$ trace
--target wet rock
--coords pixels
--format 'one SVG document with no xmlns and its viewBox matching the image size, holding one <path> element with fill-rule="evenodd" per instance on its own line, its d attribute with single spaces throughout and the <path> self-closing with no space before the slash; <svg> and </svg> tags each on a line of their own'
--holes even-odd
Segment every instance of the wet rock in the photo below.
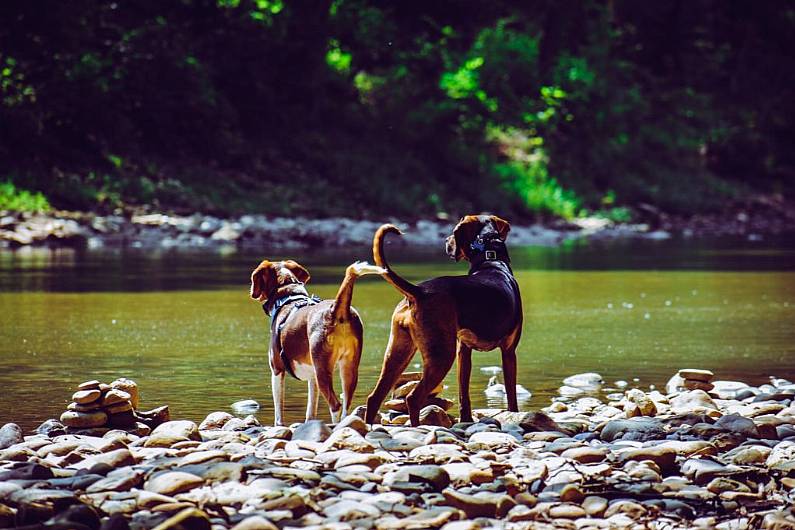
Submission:
<svg viewBox="0 0 795 530">
<path fill-rule="evenodd" d="M 147 411 L 141 411 L 136 409 L 135 415 L 139 422 L 151 429 L 153 429 L 160 425 L 169 421 L 170 419 L 170 413 L 168 405 L 166 405 Z M 133 408 L 137 407 L 133 402 Z"/>
<path fill-rule="evenodd" d="M 586 446 L 584 447 L 576 447 L 565 450 L 561 455 L 564 458 L 568 458 L 584 464 L 600 462 L 604 460 L 611 452 L 605 447 L 596 447 Z"/>
<path fill-rule="evenodd" d="M 179 471 L 169 471 L 157 474 L 149 478 L 144 485 L 145 490 L 164 495 L 173 495 L 187 491 L 200 486 L 204 483 L 203 479 L 195 475 Z"/>
<path fill-rule="evenodd" d="M 734 491 L 747 493 L 751 490 L 744 484 L 735 480 L 723 477 L 718 477 L 711 480 L 706 486 L 707 490 L 713 493 L 718 494 L 729 491 Z"/>
<path fill-rule="evenodd" d="M 42 434 L 51 437 L 61 436 L 66 434 L 66 428 L 59 420 L 53 419 L 48 419 L 42 423 L 36 428 L 35 432 L 38 434 Z"/>
<path fill-rule="evenodd" d="M 127 403 L 129 403 L 132 409 L 131 399 L 131 395 L 123 390 L 116 388 L 117 389 L 112 388 L 102 397 L 101 406 L 106 407 Z"/>
<path fill-rule="evenodd" d="M 36 463 L 27 463 L 20 466 L 5 470 L 0 470 L 0 481 L 15 480 L 44 480 L 53 478 L 53 473 L 51 469 L 40 464 Z"/>
<path fill-rule="evenodd" d="M 244 400 L 238 401 L 234 403 L 230 406 L 232 410 L 241 415 L 246 414 L 252 414 L 256 412 L 260 409 L 260 405 L 257 401 L 248 399 L 250 400 Z"/>
<path fill-rule="evenodd" d="M 570 376 L 563 380 L 564 385 L 572 386 L 570 387 L 591 389 L 600 387 L 604 382 L 602 376 L 597 373 L 583 373 Z"/>
<path fill-rule="evenodd" d="M 426 425 L 441 426 L 449 429 L 452 425 L 452 420 L 444 409 L 436 405 L 429 405 L 420 410 L 420 425 Z"/>
<path fill-rule="evenodd" d="M 321 420 L 310 420 L 296 427 L 292 435 L 292 440 L 301 440 L 313 442 L 323 442 L 328 439 L 332 432 L 326 424 Z"/>
<path fill-rule="evenodd" d="M 0 451 L 23 441 L 22 429 L 17 425 L 13 423 L 7 423 L 0 428 Z"/>
</svg>

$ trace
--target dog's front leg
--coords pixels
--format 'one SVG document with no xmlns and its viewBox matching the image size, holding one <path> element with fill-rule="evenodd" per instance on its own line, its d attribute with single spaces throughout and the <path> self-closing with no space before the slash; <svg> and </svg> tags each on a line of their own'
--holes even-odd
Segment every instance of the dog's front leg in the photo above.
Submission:
<svg viewBox="0 0 795 530">
<path fill-rule="evenodd" d="M 516 387 L 517 381 L 517 362 L 515 346 L 501 348 L 505 388 L 507 396 L 508 406 L 508 410 L 514 412 L 519 412 Z"/>
<path fill-rule="evenodd" d="M 284 398 L 284 393 L 285 371 L 278 374 L 272 372 L 271 382 L 272 386 L 272 392 L 274 404 L 275 424 L 277 426 L 283 426 L 284 424 L 283 416 Z"/>
<path fill-rule="evenodd" d="M 457 376 L 459 388 L 459 396 L 460 422 L 473 422 L 469 388 L 471 373 L 471 348 L 459 340 L 457 347 Z"/>
<path fill-rule="evenodd" d="M 317 418 L 317 413 L 319 398 L 318 387 L 316 379 L 314 376 L 309 378 L 308 383 L 308 397 L 306 415 L 305 420 L 308 421 Z"/>
</svg>

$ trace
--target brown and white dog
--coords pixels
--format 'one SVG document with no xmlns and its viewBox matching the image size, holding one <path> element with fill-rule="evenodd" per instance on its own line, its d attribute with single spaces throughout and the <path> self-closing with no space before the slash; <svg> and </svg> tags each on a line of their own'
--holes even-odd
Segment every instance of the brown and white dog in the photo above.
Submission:
<svg viewBox="0 0 795 530">
<path fill-rule="evenodd" d="M 349 266 L 334 300 L 323 300 L 309 295 L 305 287 L 310 278 L 309 272 L 295 261 L 289 260 L 273 262 L 264 259 L 251 274 L 250 297 L 263 303 L 263 309 L 271 318 L 271 337 L 269 351 L 269 362 L 272 373 L 271 379 L 275 413 L 275 425 L 284 425 L 284 381 L 286 373 L 308 383 L 308 402 L 306 412 L 306 421 L 317 416 L 318 389 L 328 403 L 333 423 L 347 415 L 358 381 L 358 370 L 362 349 L 363 326 L 360 317 L 351 304 L 355 279 L 363 275 L 384 273 L 382 268 L 359 262 Z M 333 388 L 333 371 L 339 365 L 342 384 L 342 404 Z"/>
<path fill-rule="evenodd" d="M 376 264 L 386 270 L 381 275 L 405 297 L 393 311 L 390 335 L 377 385 L 367 400 L 366 421 L 372 424 L 386 395 L 392 388 L 398 376 L 405 370 L 416 350 L 420 351 L 423 361 L 422 379 L 406 400 L 412 425 L 418 425 L 420 409 L 426 402 L 429 392 L 442 382 L 457 356 L 460 409 L 461 421 L 472 421 L 469 387 L 472 349 L 485 351 L 501 348 L 505 384 L 509 410 L 518 411 L 516 392 L 516 350 L 521 334 L 523 317 L 519 288 L 513 276 L 505 243 L 510 227 L 506 221 L 494 215 L 470 215 L 462 218 L 447 241 L 447 252 L 454 260 L 467 259 L 470 263 L 469 275 L 439 277 L 414 285 L 398 275 L 388 266 L 383 254 L 383 241 L 387 233 L 401 233 L 397 227 L 388 224 L 380 227 L 374 235 L 373 252 Z"/>
</svg>

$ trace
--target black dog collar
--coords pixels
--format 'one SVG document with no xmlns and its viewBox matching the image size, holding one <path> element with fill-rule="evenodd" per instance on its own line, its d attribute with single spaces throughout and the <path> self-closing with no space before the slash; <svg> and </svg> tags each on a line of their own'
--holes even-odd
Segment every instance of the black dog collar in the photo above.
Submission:
<svg viewBox="0 0 795 530">
<path fill-rule="evenodd" d="M 475 269 L 486 262 L 503 262 L 509 265 L 510 261 L 504 241 L 495 233 L 494 234 L 478 235 L 470 245 L 471 252 L 469 258 L 471 265 L 471 270 Z"/>
</svg>

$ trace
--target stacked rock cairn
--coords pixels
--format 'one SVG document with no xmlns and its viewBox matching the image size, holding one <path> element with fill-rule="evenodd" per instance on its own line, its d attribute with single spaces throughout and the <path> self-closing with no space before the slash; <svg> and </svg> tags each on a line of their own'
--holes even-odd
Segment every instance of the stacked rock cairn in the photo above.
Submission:
<svg viewBox="0 0 795 530">
<path fill-rule="evenodd" d="M 96 380 L 86 381 L 77 386 L 77 390 L 72 396 L 72 402 L 67 406 L 67 410 L 59 417 L 68 434 L 88 434 L 101 435 L 111 429 L 121 429 L 141 435 L 147 435 L 151 428 L 169 419 L 168 407 L 164 406 L 145 412 L 139 411 L 139 395 L 137 383 L 126 378 L 119 378 L 108 384 Z"/>
<path fill-rule="evenodd" d="M 401 375 L 396 382 L 390 399 L 384 403 L 384 408 L 388 410 L 380 416 L 382 425 L 404 425 L 409 423 L 408 408 L 406 402 L 406 397 L 418 385 L 422 372 L 406 372 Z M 439 396 L 443 389 L 443 384 L 441 383 L 432 390 L 420 413 L 420 424 L 425 425 L 435 425 L 449 428 L 454 422 L 454 418 L 447 413 L 455 402 Z"/>
</svg>

